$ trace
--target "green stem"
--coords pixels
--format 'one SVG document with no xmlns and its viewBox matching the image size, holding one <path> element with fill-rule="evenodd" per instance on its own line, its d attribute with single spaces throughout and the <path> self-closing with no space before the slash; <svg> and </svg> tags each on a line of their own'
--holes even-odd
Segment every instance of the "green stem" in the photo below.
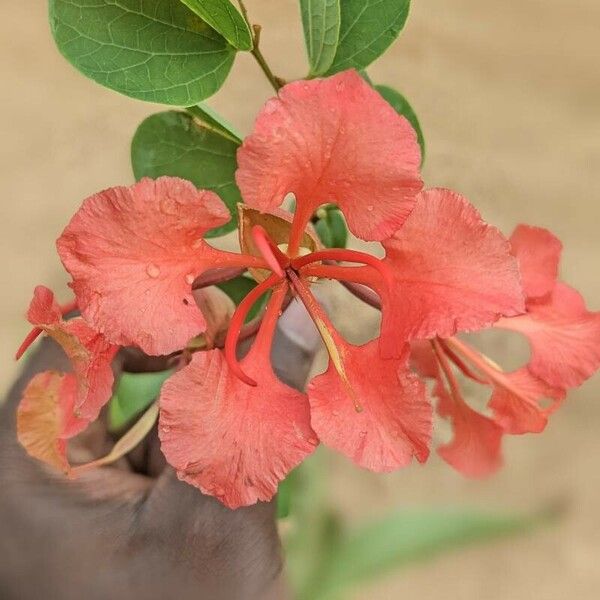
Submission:
<svg viewBox="0 0 600 600">
<path fill-rule="evenodd" d="M 263 72 L 276 92 L 285 84 L 285 81 L 274 74 L 263 55 L 259 46 L 260 40 L 261 26 L 257 24 L 251 25 L 248 15 L 248 13 L 243 0 L 238 0 L 241 13 L 252 32 L 253 36 L 253 48 L 251 52 Z"/>
</svg>

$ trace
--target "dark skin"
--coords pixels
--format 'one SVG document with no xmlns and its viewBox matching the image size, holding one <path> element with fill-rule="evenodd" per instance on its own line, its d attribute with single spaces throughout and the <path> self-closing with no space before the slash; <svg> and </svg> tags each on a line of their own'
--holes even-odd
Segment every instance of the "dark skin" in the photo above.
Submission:
<svg viewBox="0 0 600 600">
<path fill-rule="evenodd" d="M 155 433 L 127 459 L 115 465 L 88 472 L 77 480 L 70 481 L 28 457 L 15 439 L 15 410 L 23 388 L 34 373 L 47 369 L 70 370 L 61 350 L 49 340 L 44 341 L 30 359 L 0 412 L 0 599 L 7 600 L 135 599 L 216 600 L 279 600 L 287 597 L 281 577 L 282 562 L 273 501 L 233 511 L 178 479 L 172 469 L 164 464 Z M 278 331 L 272 353 L 275 370 L 284 381 L 298 389 L 304 385 L 317 346 L 314 332 L 305 315 L 292 311 L 284 327 L 288 334 Z M 100 423 L 75 447 L 76 455 L 82 462 L 103 453 L 110 442 L 104 427 Z M 156 366 L 149 362 L 143 366 L 154 371 Z"/>
</svg>

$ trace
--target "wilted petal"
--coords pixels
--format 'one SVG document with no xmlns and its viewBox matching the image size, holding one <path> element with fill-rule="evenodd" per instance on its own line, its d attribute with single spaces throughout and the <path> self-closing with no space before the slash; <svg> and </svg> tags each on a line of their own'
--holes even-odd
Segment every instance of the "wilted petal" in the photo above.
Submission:
<svg viewBox="0 0 600 600">
<path fill-rule="evenodd" d="M 345 454 L 360 466 L 379 472 L 387 472 L 408 465 L 414 456 L 423 463 L 428 457 L 432 425 L 432 408 L 426 396 L 424 383 L 407 370 L 405 359 L 382 360 L 379 355 L 377 340 L 360 347 L 348 345 L 337 348 L 342 357 L 352 394 L 348 390 L 332 363 L 325 373 L 314 378 L 309 385 L 308 392 L 311 408 L 311 424 L 323 443 Z M 363 411 L 357 412 L 354 401 L 360 405 Z"/>
<path fill-rule="evenodd" d="M 551 387 L 543 381 L 534 376 L 526 367 L 505 375 L 506 377 L 515 388 L 530 401 L 527 402 L 502 386 L 495 386 L 489 405 L 494 413 L 495 421 L 509 434 L 537 433 L 543 431 L 547 423 L 549 413 L 553 411 L 555 405 L 559 404 L 565 398 L 565 390 Z M 540 401 L 546 398 L 554 399 L 555 403 L 551 408 L 542 408 Z"/>
<path fill-rule="evenodd" d="M 24 390 L 17 412 L 17 438 L 29 455 L 67 473 L 71 470 L 66 454 L 66 440 L 86 427 L 89 421 L 74 418 L 73 409 L 77 391 L 77 382 L 72 374 L 62 374 L 51 370 L 35 375 Z"/>
<path fill-rule="evenodd" d="M 72 363 L 77 383 L 77 398 L 73 405 L 77 415 L 89 421 L 94 420 L 102 407 L 111 397 L 114 378 L 111 363 L 119 347 L 107 342 L 103 335 L 94 330 L 80 317 L 65 321 L 62 318 L 61 312 L 52 292 L 43 286 L 37 286 L 27 314 L 28 319 L 31 324 L 42 329 L 60 344 Z"/>
<path fill-rule="evenodd" d="M 57 242 L 60 257 L 73 279 L 72 287 L 76 295 L 79 307 L 86 320 L 113 342 L 122 345 L 135 345 L 151 355 L 167 354 L 183 347 L 187 341 L 205 329 L 205 319 L 193 299 L 191 285 L 196 277 L 210 267 L 239 265 L 242 256 L 218 251 L 210 247 L 202 238 L 207 231 L 228 221 L 231 215 L 215 193 L 196 189 L 190 182 L 170 177 L 163 177 L 156 180 L 144 179 L 132 186 L 111 188 L 86 199 Z"/>
<path fill-rule="evenodd" d="M 391 238 L 383 242 L 386 252 L 385 262 L 394 276 L 394 286 L 390 292 L 390 300 L 383 294 L 382 329 L 382 352 L 384 356 L 393 356 L 400 351 L 405 340 L 419 338 L 450 337 L 459 331 L 473 331 L 489 326 L 503 315 L 513 316 L 524 311 L 524 303 L 516 260 L 511 256 L 509 242 L 497 229 L 486 224 L 477 211 L 467 200 L 452 191 L 443 189 L 430 189 L 420 194 L 415 208 L 402 228 Z"/>
<path fill-rule="evenodd" d="M 279 96 L 268 101 L 257 118 L 253 132 L 245 140 L 237 155 L 239 167 L 235 177 L 246 203 L 262 211 L 271 211 L 280 205 L 287 193 L 294 192 L 297 204 L 296 213 L 301 215 L 300 220 L 305 224 L 315 209 L 322 204 L 332 202 L 341 207 L 352 233 L 364 239 L 379 240 L 389 236 L 400 227 L 414 206 L 414 197 L 423 185 L 419 176 L 420 152 L 415 132 L 406 119 L 398 115 L 392 107 L 354 71 L 347 71 L 329 78 L 290 83 L 280 90 Z"/>
<path fill-rule="evenodd" d="M 532 373 L 550 385 L 560 389 L 577 387 L 600 368 L 600 312 L 591 312 L 587 310 L 583 299 L 577 291 L 562 283 L 557 283 L 549 299 L 540 303 L 529 302 L 527 315 L 497 321 L 496 327 L 517 331 L 528 338 L 532 352 L 531 360 L 528 366 Z"/>
<path fill-rule="evenodd" d="M 257 500 L 269 501 L 276 492 L 278 483 L 314 449 L 318 441 L 310 426 L 309 410 L 306 396 L 281 383 L 272 372 L 267 356 L 257 355 L 252 351 L 241 363 L 244 370 L 258 382 L 258 387 L 251 387 L 232 375 L 220 350 L 196 353 L 190 364 L 170 378 L 164 385 L 161 392 L 159 434 L 162 450 L 169 463 L 176 469 L 179 478 L 199 488 L 202 492 L 214 496 L 231 508 L 254 504 Z"/>
<path fill-rule="evenodd" d="M 527 299 L 540 298 L 548 295 L 553 289 L 557 279 L 559 261 L 562 250 L 562 245 L 559 239 L 546 229 L 523 225 L 519 225 L 510 237 L 510 241 L 513 255 L 517 258 L 521 274 L 523 289 Z"/>
<path fill-rule="evenodd" d="M 485 477 L 496 471 L 502 465 L 501 444 L 503 429 L 491 419 L 473 410 L 462 398 L 458 399 L 453 398 L 443 386 L 438 383 L 435 393 L 439 400 L 437 409 L 440 416 L 451 419 L 453 430 L 453 438 L 449 443 L 438 447 L 437 451 L 441 458 L 465 476 L 475 478 Z"/>
</svg>

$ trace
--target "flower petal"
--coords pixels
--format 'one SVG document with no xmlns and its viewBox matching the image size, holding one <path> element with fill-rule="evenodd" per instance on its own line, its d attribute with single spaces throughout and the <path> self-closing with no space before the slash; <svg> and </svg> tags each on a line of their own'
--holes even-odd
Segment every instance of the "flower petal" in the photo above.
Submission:
<svg viewBox="0 0 600 600">
<path fill-rule="evenodd" d="M 114 378 L 111 363 L 118 349 L 117 345 L 109 344 L 102 335 L 93 329 L 79 316 L 66 322 L 62 318 L 60 309 L 51 290 L 43 286 L 37 286 L 27 314 L 31 324 L 42 329 L 60 345 L 72 362 L 77 382 L 77 397 L 73 406 L 78 416 L 88 421 L 94 420 L 102 407 L 111 397 Z"/>
<path fill-rule="evenodd" d="M 51 370 L 35 375 L 24 390 L 17 412 L 17 438 L 29 455 L 50 465 L 66 473 L 70 472 L 70 466 L 66 454 L 66 439 L 85 428 L 89 421 L 73 417 L 73 409 L 77 391 L 77 383 L 73 374 L 62 374 Z"/>
<path fill-rule="evenodd" d="M 323 443 L 345 454 L 360 466 L 379 472 L 388 472 L 409 464 L 414 456 L 421 462 L 425 461 L 429 454 L 432 424 L 432 408 L 426 397 L 424 384 L 406 369 L 406 359 L 383 360 L 379 357 L 377 341 L 372 341 L 361 347 L 347 345 L 337 348 L 342 355 L 349 383 L 362 409 L 358 413 L 348 391 L 331 362 L 327 371 L 312 380 L 307 390 L 311 407 L 311 424 Z"/>
<path fill-rule="evenodd" d="M 406 119 L 398 115 L 394 109 L 354 71 L 347 71 L 328 78 L 290 83 L 280 90 L 279 96 L 268 101 L 257 118 L 253 132 L 246 138 L 237 155 L 239 168 L 235 176 L 246 204 L 264 212 L 271 211 L 280 205 L 290 191 L 296 195 L 296 213 L 302 224 L 301 231 L 318 205 L 333 202 L 340 207 L 352 232 L 363 239 L 380 240 L 389 236 L 400 227 L 414 206 L 414 198 L 423 185 L 419 176 L 420 152 L 415 132 Z"/>
<path fill-rule="evenodd" d="M 518 225 L 510 238 L 512 253 L 518 260 L 521 274 L 523 289 L 527 299 L 544 297 L 551 293 L 557 280 L 558 269 L 562 248 L 562 244 L 559 239 L 546 229 L 523 225 Z"/>
<path fill-rule="evenodd" d="M 113 342 L 122 345 L 135 345 L 151 355 L 167 354 L 183 347 L 187 341 L 204 330 L 206 323 L 192 296 L 191 285 L 196 277 L 209 267 L 229 266 L 241 260 L 242 256 L 214 250 L 201 238 L 205 232 L 227 222 L 231 215 L 215 193 L 196 189 L 190 182 L 170 177 L 163 177 L 156 180 L 144 179 L 132 186 L 111 188 L 86 199 L 57 242 L 58 250 L 63 263 L 73 278 L 72 287 L 76 295 L 79 307 L 86 320 Z"/>
<path fill-rule="evenodd" d="M 557 283 L 549 299 L 543 302 L 529 302 L 527 314 L 513 318 L 499 320 L 494 326 L 519 332 L 528 338 L 532 352 L 531 360 L 528 366 L 531 372 L 551 386 L 558 388 L 576 388 L 600 368 L 600 312 L 591 312 L 587 310 L 583 299 L 577 291 L 562 283 Z"/>
<path fill-rule="evenodd" d="M 437 412 L 443 417 L 451 419 L 453 428 L 453 437 L 450 442 L 439 447 L 437 451 L 441 458 L 462 474 L 468 477 L 477 478 L 488 476 L 494 472 L 502 465 L 501 444 L 503 429 L 491 419 L 473 410 L 462 398 L 457 402 L 438 381 L 434 392 L 438 399 Z"/>
<path fill-rule="evenodd" d="M 543 431 L 547 423 L 548 414 L 554 410 L 554 405 L 549 409 L 542 408 L 539 401 L 545 398 L 551 398 L 555 400 L 555 405 L 559 404 L 565 397 L 565 391 L 561 389 L 552 387 L 536 377 L 525 367 L 506 375 L 510 382 L 532 402 L 526 402 L 505 388 L 496 385 L 488 406 L 494 411 L 494 420 L 503 428 L 506 433 L 514 434 L 535 433 Z"/>
<path fill-rule="evenodd" d="M 222 352 L 217 350 L 195 354 L 190 364 L 170 378 L 163 386 L 160 399 L 161 408 L 159 430 L 162 450 L 168 462 L 176 469 L 179 478 L 199 488 L 202 492 L 216 497 L 231 509 L 253 504 L 259 500 L 268 501 L 276 494 L 278 483 L 316 447 L 318 441 L 310 426 L 309 411 L 305 395 L 286 386 L 275 377 L 268 362 L 268 356 L 258 355 L 253 349 L 242 362 L 243 367 L 258 383 L 258 387 L 247 386 L 230 372 Z"/>
<path fill-rule="evenodd" d="M 450 337 L 458 331 L 471 331 L 487 327 L 503 315 L 510 316 L 525 311 L 516 260 L 511 256 L 509 243 L 497 229 L 486 224 L 477 211 L 467 200 L 452 191 L 443 189 L 431 189 L 421 193 L 414 210 L 402 228 L 391 238 L 383 242 L 386 252 L 385 262 L 393 273 L 395 285 L 390 292 L 391 300 L 382 293 L 382 354 L 390 357 L 401 351 L 404 341 L 417 338 Z"/>
</svg>

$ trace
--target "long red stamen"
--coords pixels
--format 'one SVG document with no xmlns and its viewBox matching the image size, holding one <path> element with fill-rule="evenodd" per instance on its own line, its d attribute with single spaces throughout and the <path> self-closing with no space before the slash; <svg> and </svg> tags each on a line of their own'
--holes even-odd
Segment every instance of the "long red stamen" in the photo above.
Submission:
<svg viewBox="0 0 600 600">
<path fill-rule="evenodd" d="M 273 274 L 248 293 L 238 306 L 231 319 L 224 347 L 225 358 L 230 369 L 238 378 L 249 385 L 254 386 L 258 385 L 255 381 L 244 373 L 237 359 L 236 352 L 237 344 L 243 324 L 248 313 L 257 300 L 268 290 L 281 281 L 281 278 L 277 274 Z"/>
<path fill-rule="evenodd" d="M 251 230 L 251 234 L 255 245 L 272 271 L 281 277 L 284 277 L 284 270 L 289 264 L 289 259 L 273 242 L 264 228 L 259 225 L 254 225 Z"/>
<path fill-rule="evenodd" d="M 15 360 L 19 360 L 27 350 L 35 341 L 43 331 L 43 329 L 39 327 L 34 327 L 27 335 L 15 353 Z M 77 302 L 75 299 L 70 302 L 60 306 L 60 310 L 63 317 L 67 314 L 77 309 Z"/>
<path fill-rule="evenodd" d="M 299 269 L 307 265 L 325 260 L 330 260 L 351 262 L 363 264 L 367 265 L 375 269 L 379 272 L 389 289 L 393 284 L 393 278 L 391 272 L 381 260 L 372 255 L 358 251 L 346 249 L 329 249 L 311 253 L 305 256 L 299 257 L 292 260 L 292 265 L 295 269 Z"/>
<path fill-rule="evenodd" d="M 355 267 L 337 266 L 326 264 L 309 264 L 301 269 L 302 276 L 307 277 L 325 278 L 340 281 L 344 287 L 356 297 L 370 306 L 380 311 L 382 307 L 381 299 L 378 294 L 372 290 L 380 288 L 378 280 L 370 267 L 366 266 Z"/>
<path fill-rule="evenodd" d="M 274 289 L 262 319 L 258 333 L 254 342 L 255 347 L 268 359 L 271 349 L 272 343 L 278 320 L 284 305 L 289 288 L 288 280 L 284 280 L 278 285 Z"/>
<path fill-rule="evenodd" d="M 525 395 L 516 387 L 511 382 L 501 371 L 493 367 L 483 355 L 457 338 L 446 338 L 445 343 L 468 360 L 491 381 L 497 384 L 516 396 L 524 402 L 538 409 L 537 403 Z"/>
<path fill-rule="evenodd" d="M 463 361 L 459 355 L 454 352 L 442 338 L 436 338 L 444 352 L 448 357 L 459 369 L 465 376 L 483 385 L 488 385 L 490 381 L 478 375 Z"/>
<path fill-rule="evenodd" d="M 291 268 L 288 272 L 288 276 L 293 287 L 302 301 L 312 319 L 316 326 L 329 354 L 331 361 L 355 407 L 356 412 L 362 412 L 363 408 L 359 403 L 357 398 L 346 373 L 342 354 L 338 347 L 339 336 L 325 312 L 310 291 L 294 271 Z"/>
</svg>

